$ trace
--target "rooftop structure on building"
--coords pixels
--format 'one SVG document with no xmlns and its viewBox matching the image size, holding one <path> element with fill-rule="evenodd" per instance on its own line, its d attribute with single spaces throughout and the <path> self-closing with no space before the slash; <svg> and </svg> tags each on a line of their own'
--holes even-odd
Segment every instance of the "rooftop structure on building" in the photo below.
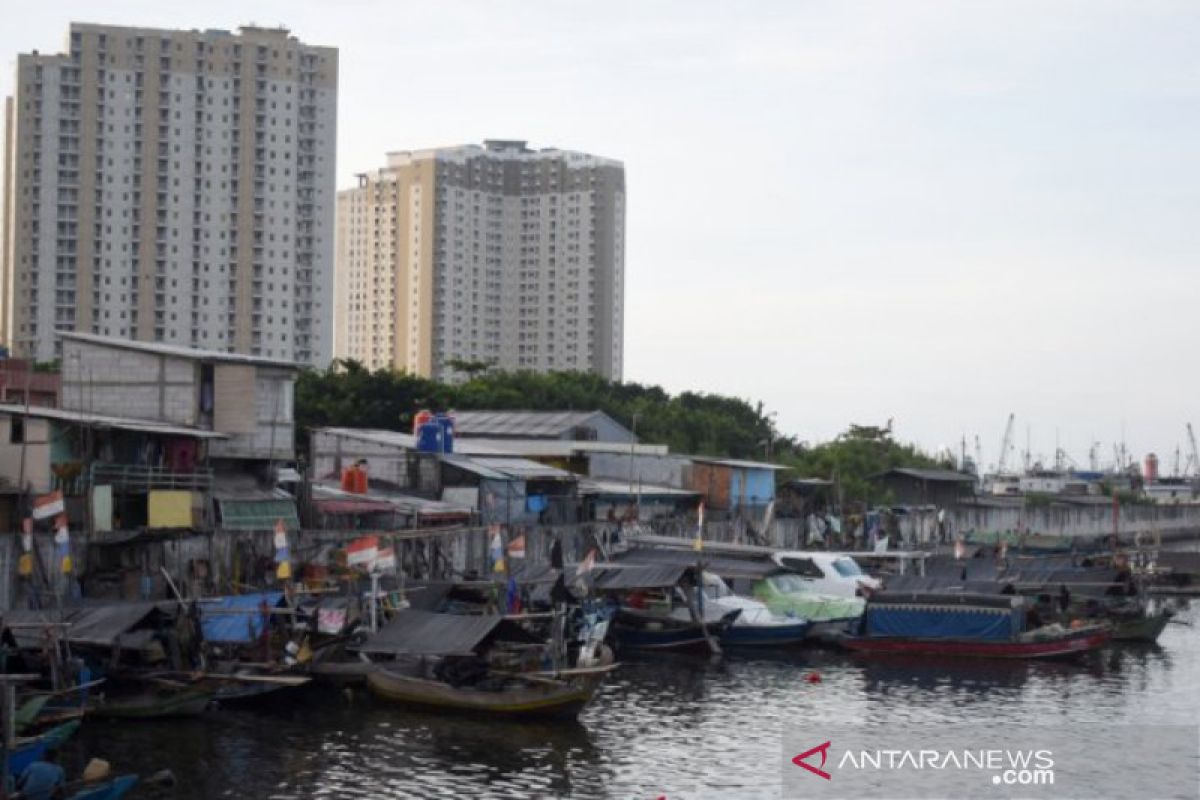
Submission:
<svg viewBox="0 0 1200 800">
<path fill-rule="evenodd" d="M 325 365 L 332 357 L 333 231 L 338 51 L 302 43 L 285 29 L 248 26 L 237 30 L 172 30 L 71 23 L 64 53 L 18 55 L 15 95 L 6 103 L 4 212 L 0 222 L 0 337 L 15 355 L 45 361 L 62 356 L 58 331 L 73 331 Z"/>
<path fill-rule="evenodd" d="M 625 184 L 623 164 L 612 159 L 559 149 L 531 150 L 523 140 L 488 140 L 482 144 L 389 153 L 387 167 L 359 175 L 359 186 L 339 192 L 335 342 L 336 356 L 358 360 L 370 368 L 390 367 L 443 380 L 465 375 L 458 367 L 467 363 L 516 370 L 593 372 L 609 378 L 621 378 L 623 366 Z"/>
<path fill-rule="evenodd" d="M 294 384 L 299 365 L 280 360 L 77 333 L 63 333 L 62 408 L 87 414 L 134 418 L 164 424 L 220 433 L 224 437 L 209 444 L 208 455 L 214 458 L 288 461 L 294 457 Z"/>
<path fill-rule="evenodd" d="M 894 502 L 899 505 L 951 507 L 956 505 L 965 498 L 974 496 L 977 477 L 972 474 L 942 469 L 896 467 L 871 476 L 870 480 L 884 487 L 892 493 Z"/>
<path fill-rule="evenodd" d="M 517 439 L 537 439 L 631 443 L 636 441 L 634 434 L 603 411 L 515 411 L 480 410 L 455 412 L 455 435 L 460 438 Z"/>
</svg>

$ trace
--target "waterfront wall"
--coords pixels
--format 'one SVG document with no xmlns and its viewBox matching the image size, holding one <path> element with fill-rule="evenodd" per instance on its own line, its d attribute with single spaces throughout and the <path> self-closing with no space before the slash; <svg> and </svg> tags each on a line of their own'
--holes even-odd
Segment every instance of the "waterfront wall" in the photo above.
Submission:
<svg viewBox="0 0 1200 800">
<path fill-rule="evenodd" d="M 33 576 L 19 576 L 20 536 L 0 536 L 0 610 L 68 605 L 81 599 L 120 601 L 173 598 L 175 589 L 186 598 L 235 593 L 276 585 L 274 533 L 270 531 L 221 531 L 139 536 L 127 532 L 71 534 L 72 576 L 61 574 L 52 536 L 35 536 L 35 567 Z M 381 546 L 393 545 L 401 572 L 410 579 L 472 579 L 490 575 L 489 544 L 495 528 L 467 527 L 380 533 Z M 554 537 L 561 537 L 566 562 L 579 562 L 596 543 L 610 544 L 612 526 L 597 524 L 553 526 L 515 526 L 505 539 L 518 534 L 525 536 L 527 564 L 547 563 Z M 337 551 L 368 531 L 303 530 L 289 533 L 289 549 L 296 576 L 302 578 L 305 565 L 328 567 L 337 561 Z M 347 594 L 359 590 L 348 584 Z"/>
<path fill-rule="evenodd" d="M 175 596 L 166 575 L 185 598 L 231 593 L 275 584 L 273 531 L 221 531 L 142 534 L 126 532 L 73 533 L 70 544 L 74 569 L 69 580 L 60 573 L 52 536 L 35 535 L 36 563 L 34 576 L 19 576 L 20 536 L 0 536 L 0 609 L 52 606 L 85 598 L 92 600 L 164 599 Z M 402 574 L 412 579 L 472 579 L 490 575 L 489 545 L 497 527 L 462 527 L 379 533 L 382 542 L 394 546 Z M 1024 531 L 1031 535 L 1103 539 L 1112 534 L 1111 506 L 1026 509 L 966 508 L 948 513 L 950 536 L 973 533 L 973 539 L 986 541 L 987 534 Z M 516 525 L 501 534 L 506 541 L 518 535 L 525 537 L 525 558 L 512 564 L 534 565 L 547 563 L 554 538 L 561 538 L 566 563 L 578 563 L 593 547 L 612 548 L 628 533 L 673 537 L 689 544 L 697 537 L 695 518 L 658 519 L 623 529 L 605 522 L 564 525 Z M 1122 508 L 1119 523 L 1122 542 L 1130 543 L 1137 534 L 1160 534 L 1164 540 L 1190 536 L 1200 538 L 1200 506 L 1134 506 Z M 764 531 L 760 520 L 734 519 L 705 522 L 704 541 L 800 549 L 806 548 L 803 519 L 777 519 Z M 367 531 L 302 530 L 288 534 L 292 562 L 298 576 L 305 565 L 326 566 L 335 563 L 338 550 Z M 931 546 L 937 542 L 935 510 L 911 512 L 897 519 L 902 546 Z M 347 584 L 347 594 L 358 590 Z"/>
</svg>

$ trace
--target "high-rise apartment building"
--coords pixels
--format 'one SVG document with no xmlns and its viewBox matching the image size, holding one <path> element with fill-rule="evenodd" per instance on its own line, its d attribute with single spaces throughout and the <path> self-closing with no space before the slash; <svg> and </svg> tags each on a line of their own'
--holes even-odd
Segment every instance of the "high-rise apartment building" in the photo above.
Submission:
<svg viewBox="0 0 1200 800">
<path fill-rule="evenodd" d="M 302 44 L 286 30 L 243 26 L 238 32 L 161 30 L 72 23 L 64 54 L 18 56 L 15 94 L 6 105 L 5 167 L 0 335 L 17 355 L 50 360 L 61 352 L 55 331 L 68 330 L 325 364 L 332 358 L 333 239 L 338 58 L 336 49 Z"/>
<path fill-rule="evenodd" d="M 588 371 L 618 379 L 622 376 L 625 188 L 623 164 L 610 159 L 557 149 L 530 150 L 523 141 L 488 141 L 479 145 L 390 153 L 386 167 L 360 176 L 358 187 L 338 192 L 335 323 L 335 355 L 360 361 L 371 368 L 388 367 L 443 379 L 456 377 L 455 361 L 493 364 L 504 369 Z"/>
</svg>

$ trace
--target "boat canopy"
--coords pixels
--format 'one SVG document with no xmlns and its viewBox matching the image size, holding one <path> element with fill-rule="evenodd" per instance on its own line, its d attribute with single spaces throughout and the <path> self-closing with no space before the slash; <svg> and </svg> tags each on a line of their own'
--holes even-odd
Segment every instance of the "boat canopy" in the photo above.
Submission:
<svg viewBox="0 0 1200 800">
<path fill-rule="evenodd" d="M 1009 574 L 1005 577 L 1017 586 L 1019 590 L 1027 593 L 1032 590 L 1041 590 L 1047 592 L 1058 592 L 1062 586 L 1066 586 L 1070 592 L 1085 595 L 1102 596 L 1118 583 L 1118 571 L 1113 568 L 1102 567 L 1063 569 L 1040 569 L 1031 566 Z"/>
<path fill-rule="evenodd" d="M 1011 641 L 1022 632 L 1024 625 L 1024 605 L 1020 598 L 1012 595 L 906 592 L 884 592 L 872 596 L 865 612 L 865 634 L 870 637 L 896 637 L 922 639 L 945 639 L 987 641 Z"/>
<path fill-rule="evenodd" d="M 631 564 L 618 566 L 614 565 L 598 566 L 587 574 L 591 584 L 596 590 L 609 591 L 670 588 L 678 585 L 684 576 L 694 569 L 694 565 L 690 566 L 669 564 Z"/>
<path fill-rule="evenodd" d="M 638 547 L 614 556 L 612 560 L 621 563 L 676 565 L 686 567 L 695 567 L 698 563 L 702 564 L 704 570 L 728 580 L 735 579 L 759 580 L 784 570 L 768 558 L 764 557 L 743 558 L 725 555 L 714 555 L 679 549 Z"/>
<path fill-rule="evenodd" d="M 178 605 L 173 601 L 160 602 L 137 602 L 78 607 L 59 610 L 14 610 L 4 613 L 5 624 L 15 627 L 13 633 L 22 648 L 41 647 L 45 640 L 40 625 L 64 625 L 62 638 L 70 644 L 106 647 L 121 644 L 122 637 L 139 627 L 153 625 L 174 619 Z"/>
<path fill-rule="evenodd" d="M 283 600 L 283 592 L 267 592 L 233 596 L 227 596 L 201 601 L 201 621 L 203 637 L 206 642 L 221 643 L 248 643 L 258 640 L 263 633 L 264 615 L 260 612 L 264 603 L 268 609 L 279 606 Z"/>
<path fill-rule="evenodd" d="M 519 626 L 499 615 L 468 615 L 446 614 L 406 609 L 396 612 L 389 623 L 372 636 L 358 649 L 362 653 L 378 655 L 416 655 L 439 656 L 473 654 L 485 642 L 496 639 L 533 643 L 540 641 Z"/>
</svg>

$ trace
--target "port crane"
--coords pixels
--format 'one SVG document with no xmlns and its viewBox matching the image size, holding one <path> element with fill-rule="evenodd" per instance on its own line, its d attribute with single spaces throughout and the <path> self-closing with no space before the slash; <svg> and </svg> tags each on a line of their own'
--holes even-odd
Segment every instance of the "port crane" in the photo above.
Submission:
<svg viewBox="0 0 1200 800">
<path fill-rule="evenodd" d="M 1200 452 L 1198 452 L 1197 443 L 1192 424 L 1188 421 L 1187 428 L 1190 450 L 1189 461 L 1190 469 L 1195 471 L 1196 475 L 1200 478 Z M 1185 474 L 1190 470 L 1185 467 Z"/>
<path fill-rule="evenodd" d="M 1015 413 L 1010 413 L 1002 440 L 996 471 L 998 475 L 1005 475 L 1009 452 L 1013 447 L 1013 432 L 1015 420 Z"/>
</svg>

